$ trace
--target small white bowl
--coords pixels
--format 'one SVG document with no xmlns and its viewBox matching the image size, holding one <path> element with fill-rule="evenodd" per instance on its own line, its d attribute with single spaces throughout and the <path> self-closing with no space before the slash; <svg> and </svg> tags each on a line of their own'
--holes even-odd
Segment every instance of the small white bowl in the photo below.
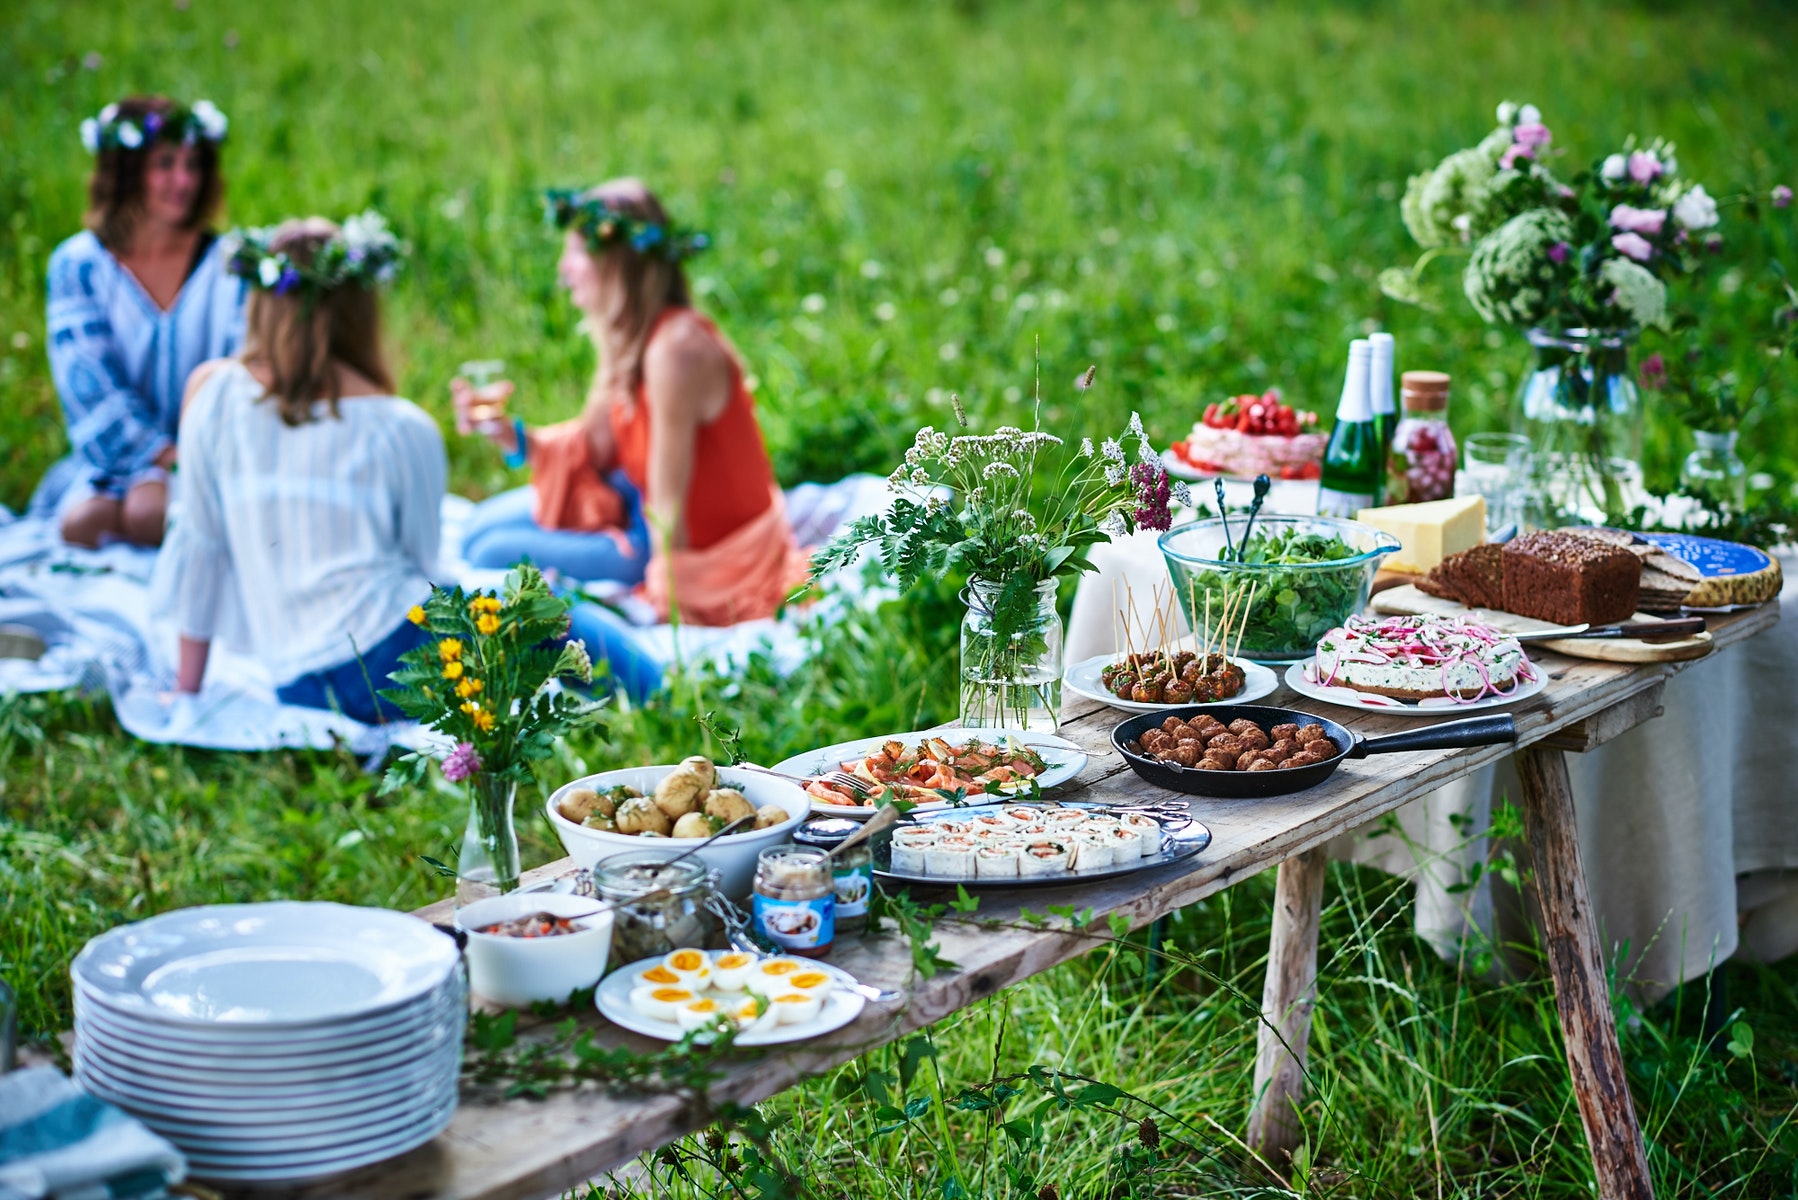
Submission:
<svg viewBox="0 0 1798 1200">
<path fill-rule="evenodd" d="M 759 773 L 718 766 L 717 786 L 737 789 L 757 809 L 776 803 L 790 815 L 788 820 L 766 829 L 741 831 L 721 838 L 696 856 L 720 874 L 720 890 L 734 900 L 742 900 L 750 894 L 758 856 L 763 849 L 791 841 L 791 833 L 810 815 L 811 799 L 795 784 Z M 657 783 L 676 768 L 670 765 L 612 770 L 571 781 L 550 796 L 546 805 L 547 816 L 569 854 L 582 868 L 592 869 L 601 859 L 627 852 L 659 853 L 669 860 L 693 848 L 697 840 L 647 837 L 594 830 L 564 818 L 556 807 L 567 793 L 580 787 L 602 792 L 620 785 L 632 787 L 647 795 L 652 794 Z"/>
<path fill-rule="evenodd" d="M 510 894 L 478 901 L 456 911 L 456 925 L 467 934 L 466 954 L 473 993 L 506 1007 L 523 1008 L 542 1001 L 561 1003 L 575 990 L 594 986 L 605 975 L 615 914 L 610 910 L 580 920 L 577 915 L 593 911 L 598 901 L 576 895 L 535 892 Z M 540 912 L 575 919 L 580 932 L 540 938 L 523 938 L 479 932 L 487 926 Z"/>
</svg>

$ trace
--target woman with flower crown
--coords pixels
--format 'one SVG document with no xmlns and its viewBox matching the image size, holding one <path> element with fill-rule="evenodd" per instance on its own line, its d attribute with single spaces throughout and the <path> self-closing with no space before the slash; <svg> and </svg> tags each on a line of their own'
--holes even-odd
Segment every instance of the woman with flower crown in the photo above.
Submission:
<svg viewBox="0 0 1798 1200">
<path fill-rule="evenodd" d="M 436 423 L 411 401 L 397 397 L 380 347 L 377 287 L 395 272 L 402 249 L 378 214 L 368 212 L 337 225 L 317 217 L 233 234 L 229 270 L 250 285 L 246 342 L 240 357 L 205 363 L 190 379 L 179 438 L 181 485 L 152 591 L 161 614 L 173 618 L 180 635 L 177 688 L 187 693 L 200 690 L 213 640 L 227 628 L 241 633 L 245 651 L 265 665 L 282 703 L 336 710 L 367 724 L 398 716 L 398 709 L 378 694 L 403 654 L 428 640 L 407 615 L 432 592 L 447 464 Z"/>
<path fill-rule="evenodd" d="M 496 497 L 477 508 L 464 543 L 463 554 L 475 566 L 508 566 L 524 557 L 578 579 L 636 583 L 661 619 L 720 626 L 771 616 L 805 574 L 806 560 L 795 548 L 737 353 L 717 327 L 692 307 L 682 261 L 705 246 L 705 237 L 675 227 L 658 199 L 638 180 L 621 178 L 581 193 L 551 192 L 549 214 L 565 236 L 557 274 L 581 312 L 600 361 L 581 416 L 558 425 L 529 429 L 520 421 L 484 419 L 477 406 L 487 400 L 459 379 L 452 386 L 459 431 L 486 433 L 515 466 L 531 466 L 533 486 Z M 575 624 L 590 646 L 613 643 L 582 623 L 602 619 L 594 606 L 581 606 Z"/>
<path fill-rule="evenodd" d="M 244 287 L 225 272 L 221 247 L 209 227 L 223 197 L 219 158 L 228 122 L 209 100 L 186 106 L 161 96 L 124 98 L 82 124 L 82 142 L 95 157 L 85 231 L 63 242 L 52 254 L 48 272 L 48 350 L 54 380 L 66 417 L 72 454 L 47 475 L 33 500 L 33 511 L 58 514 L 65 541 L 89 547 L 115 540 L 153 546 L 161 542 L 182 392 L 189 373 L 203 361 L 233 353 L 241 336 Z"/>
</svg>

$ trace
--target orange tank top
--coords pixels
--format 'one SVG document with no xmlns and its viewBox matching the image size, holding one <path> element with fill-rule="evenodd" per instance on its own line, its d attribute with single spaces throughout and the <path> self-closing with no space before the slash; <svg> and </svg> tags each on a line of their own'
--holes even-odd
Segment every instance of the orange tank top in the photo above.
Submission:
<svg viewBox="0 0 1798 1200">
<path fill-rule="evenodd" d="M 769 510 L 775 491 L 774 474 L 754 412 L 754 403 L 736 355 L 711 321 L 691 309 L 669 308 L 659 315 L 649 340 L 653 341 L 665 320 L 675 312 L 689 312 L 724 347 L 731 363 L 731 394 L 720 416 L 698 428 L 694 453 L 695 465 L 683 509 L 688 549 L 703 551 Z M 615 441 L 617 464 L 647 500 L 650 424 L 645 386 L 639 385 L 629 404 L 613 404 L 609 421 Z"/>
</svg>

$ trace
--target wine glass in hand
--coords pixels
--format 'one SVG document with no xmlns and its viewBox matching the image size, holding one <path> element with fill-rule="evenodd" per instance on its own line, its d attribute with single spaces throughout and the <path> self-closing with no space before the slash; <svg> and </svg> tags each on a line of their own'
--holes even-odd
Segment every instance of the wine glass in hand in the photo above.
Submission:
<svg viewBox="0 0 1798 1200">
<path fill-rule="evenodd" d="M 461 374 L 451 381 L 452 398 L 458 432 L 465 435 L 477 431 L 498 442 L 514 440 L 511 424 L 506 418 L 506 406 L 515 386 L 509 381 L 498 377 L 505 364 L 497 359 L 462 363 Z"/>
</svg>

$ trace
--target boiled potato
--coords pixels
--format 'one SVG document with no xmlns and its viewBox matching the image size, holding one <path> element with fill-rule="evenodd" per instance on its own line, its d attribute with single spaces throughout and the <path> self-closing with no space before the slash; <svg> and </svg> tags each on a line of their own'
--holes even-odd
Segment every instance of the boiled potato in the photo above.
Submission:
<svg viewBox="0 0 1798 1200">
<path fill-rule="evenodd" d="M 590 817 L 596 814 L 609 818 L 615 814 L 615 805 L 610 797 L 589 789 L 571 790 L 558 804 L 558 811 L 564 818 L 577 823 L 583 823 Z"/>
<path fill-rule="evenodd" d="M 699 812 L 691 812 L 684 815 L 674 824 L 671 836 L 676 839 L 689 838 L 707 838 L 714 832 L 712 821 L 704 814 Z"/>
<path fill-rule="evenodd" d="M 726 824 L 741 818 L 755 816 L 755 808 L 740 791 L 729 788 L 721 788 L 710 791 L 705 797 L 704 812 Z"/>
<path fill-rule="evenodd" d="M 760 830 L 778 825 L 790 819 L 790 814 L 783 808 L 776 804 L 767 804 L 757 810 L 754 828 Z"/>
<path fill-rule="evenodd" d="M 600 812 L 594 812 L 581 822 L 583 827 L 607 832 L 617 832 L 617 824 L 614 817 Z"/>
<path fill-rule="evenodd" d="M 655 788 L 654 803 L 671 820 L 699 810 L 703 796 L 710 788 L 710 772 L 703 773 L 684 762 L 661 780 Z"/>
<path fill-rule="evenodd" d="M 628 834 L 668 836 L 672 828 L 671 817 L 649 797 L 638 797 L 626 801 L 617 811 L 616 820 L 618 832 Z"/>
<path fill-rule="evenodd" d="M 705 780 L 704 791 L 708 791 L 717 786 L 716 769 L 712 761 L 704 756 L 697 755 L 684 758 L 680 766 L 692 769 Z"/>
</svg>

